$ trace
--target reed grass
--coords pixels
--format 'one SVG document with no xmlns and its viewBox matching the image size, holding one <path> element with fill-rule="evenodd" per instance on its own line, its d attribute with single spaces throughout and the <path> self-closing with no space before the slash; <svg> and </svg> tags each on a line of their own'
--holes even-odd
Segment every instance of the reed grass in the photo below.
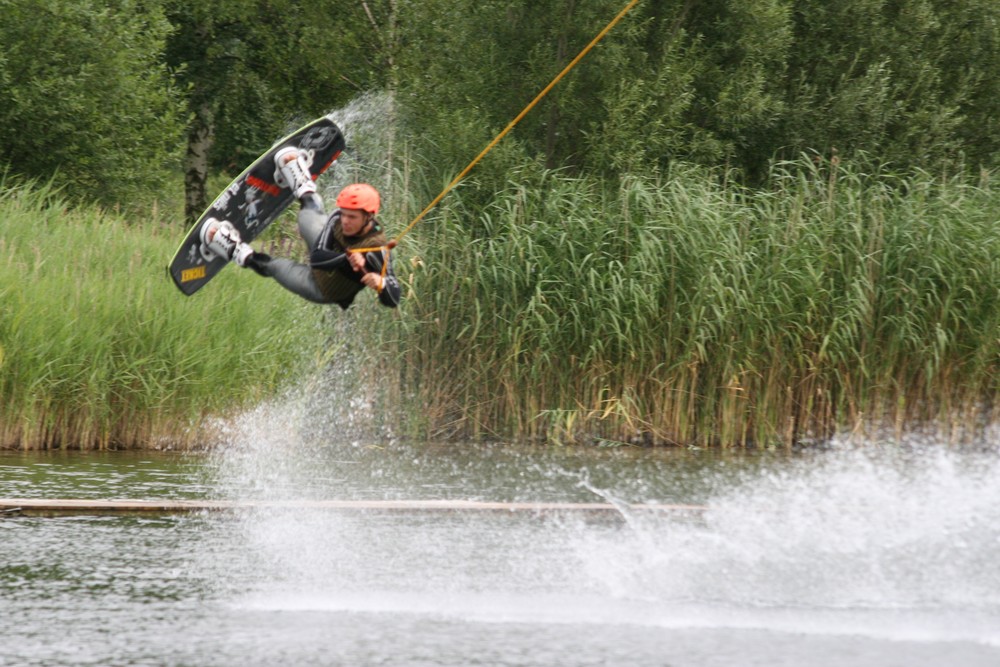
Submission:
<svg viewBox="0 0 1000 667">
<path fill-rule="evenodd" d="M 359 341 L 350 365 L 361 373 L 354 384 L 392 432 L 426 438 L 497 438 L 571 443 L 779 446 L 826 438 L 839 431 L 941 425 L 957 438 L 1000 417 L 996 399 L 1000 383 L 1000 196 L 986 178 L 976 183 L 924 173 L 901 175 L 859 164 L 803 161 L 775 166 L 768 189 L 750 190 L 733 185 L 723 174 L 677 165 L 666 175 L 624 178 L 615 183 L 529 167 L 512 173 L 508 186 L 490 197 L 471 180 L 455 190 L 393 252 L 406 295 L 398 312 L 362 301 L 347 314 L 313 306 L 255 276 L 229 269 L 192 298 L 181 296 L 164 272 L 183 232 L 159 219 L 127 220 L 112 212 L 70 207 L 51 187 L 0 182 L 0 446 L 104 448 L 202 445 L 212 416 L 231 413 L 303 378 L 303 369 L 323 356 L 337 336 Z M 401 173 L 388 215 L 390 232 L 438 191 L 421 169 Z M 347 329 L 335 335 L 328 319 Z"/>
<path fill-rule="evenodd" d="M 300 343 L 314 320 L 293 296 L 258 278 L 227 270 L 193 297 L 183 297 L 170 281 L 165 268 L 185 231 L 158 219 L 126 220 L 113 212 L 70 207 L 51 186 L 0 182 L 0 447 L 69 448 L 191 447 L 207 444 L 205 426 L 212 415 L 224 415 L 269 393 L 296 376 L 306 350 Z"/>
<path fill-rule="evenodd" d="M 462 188 L 451 194 L 408 242 L 413 261 L 399 350 L 401 385 L 422 408 L 420 428 L 433 437 L 517 437 L 559 442 L 668 443 L 691 445 L 787 445 L 825 438 L 838 431 L 889 426 L 898 430 L 930 422 L 948 425 L 953 434 L 996 418 L 1000 351 L 1000 194 L 988 185 L 918 173 L 901 176 L 876 167 L 803 161 L 775 166 L 768 190 L 743 190 L 716 173 L 680 166 L 660 177 L 629 177 L 612 187 L 595 180 L 533 170 L 515 176 L 487 207 L 465 206 Z"/>
</svg>

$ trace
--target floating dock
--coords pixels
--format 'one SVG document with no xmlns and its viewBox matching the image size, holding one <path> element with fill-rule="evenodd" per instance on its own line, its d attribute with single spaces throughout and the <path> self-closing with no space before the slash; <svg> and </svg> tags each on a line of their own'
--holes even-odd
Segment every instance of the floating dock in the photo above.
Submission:
<svg viewBox="0 0 1000 667">
<path fill-rule="evenodd" d="M 277 501 L 257 500 L 205 500 L 183 499 L 161 500 L 111 499 L 38 499 L 12 498 L 0 500 L 0 515 L 58 516 L 69 515 L 103 515 L 149 513 L 173 514 L 177 513 L 234 511 L 255 509 L 266 510 L 322 510 L 388 512 L 456 512 L 552 514 L 557 513 L 609 514 L 621 516 L 644 514 L 699 514 L 707 510 L 706 506 L 674 504 L 632 504 L 545 502 L 501 502 L 466 500 L 300 500 Z"/>
</svg>

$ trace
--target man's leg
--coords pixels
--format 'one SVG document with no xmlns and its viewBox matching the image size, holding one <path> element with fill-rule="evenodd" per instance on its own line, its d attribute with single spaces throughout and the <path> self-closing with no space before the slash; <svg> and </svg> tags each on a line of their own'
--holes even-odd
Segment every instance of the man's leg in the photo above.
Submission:
<svg viewBox="0 0 1000 667">
<path fill-rule="evenodd" d="M 292 189 L 301 206 L 297 217 L 298 229 L 310 254 L 315 248 L 327 221 L 322 200 L 316 192 L 316 188 L 310 174 L 307 156 L 292 147 L 278 151 L 275 158 L 276 168 L 276 180 L 282 185 Z M 247 263 L 263 275 L 272 277 L 285 288 L 308 300 L 319 303 L 326 302 L 309 266 L 288 259 L 268 257 L 265 261 L 258 262 L 258 266 L 252 266 L 253 260 Z"/>
<path fill-rule="evenodd" d="M 270 258 L 264 266 L 262 275 L 270 276 L 286 289 L 310 301 L 317 303 L 324 303 L 328 302 L 317 284 L 311 267 L 285 258 Z"/>
<path fill-rule="evenodd" d="M 321 303 L 327 302 L 314 277 L 311 267 L 285 258 L 274 258 L 261 252 L 255 252 L 246 260 L 245 265 L 253 269 L 262 276 L 271 277 L 288 290 L 310 301 Z M 314 193 L 303 200 L 303 206 L 298 215 L 298 227 L 310 253 L 316 244 L 325 224 L 326 217 L 321 208 L 323 202 Z M 320 207 L 305 204 L 307 200 L 314 200 Z"/>
<path fill-rule="evenodd" d="M 317 194 L 311 193 L 302 198 L 301 207 L 297 216 L 297 224 L 299 233 L 307 247 L 307 252 L 311 254 L 316 249 L 321 235 L 326 225 L 328 217 L 325 212 L 321 198 Z"/>
</svg>

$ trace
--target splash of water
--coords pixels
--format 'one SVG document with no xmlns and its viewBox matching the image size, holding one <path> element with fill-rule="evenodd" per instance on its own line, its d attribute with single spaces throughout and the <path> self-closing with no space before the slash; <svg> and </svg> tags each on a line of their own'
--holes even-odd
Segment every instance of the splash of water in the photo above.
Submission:
<svg viewBox="0 0 1000 667">
<path fill-rule="evenodd" d="M 294 469 L 297 464 L 280 463 L 273 467 L 273 457 L 267 465 L 258 463 L 265 454 L 275 454 L 272 440 L 278 443 L 278 452 L 284 451 L 290 438 L 300 435 L 304 438 L 296 449 L 300 456 L 288 460 L 301 461 L 303 451 L 317 441 L 330 442 L 391 441 L 394 437 L 383 418 L 387 408 L 384 399 L 362 371 L 372 361 L 365 330 L 376 316 L 357 307 L 344 311 L 331 306 L 323 315 L 318 330 L 303 337 L 315 341 L 313 370 L 290 391 L 223 425 L 228 432 L 230 460 L 223 464 L 245 472 L 242 477 L 249 480 L 262 464 L 273 474 L 289 465 Z M 373 91 L 359 95 L 342 108 L 329 111 L 326 116 L 335 122 L 344 134 L 346 146 L 335 167 L 327 171 L 317 184 L 329 210 L 337 194 L 345 185 L 361 181 L 370 183 L 383 192 L 388 188 L 391 176 L 392 116 L 392 98 L 385 92 Z M 268 452 L 254 450 L 259 441 Z M 272 434 L 271 422 L 279 425 Z M 300 121 L 291 125 L 289 130 L 300 125 Z M 301 322 L 290 325 L 302 329 Z"/>
<path fill-rule="evenodd" d="M 371 91 L 358 96 L 344 107 L 325 114 L 339 126 L 344 134 L 347 147 L 337 162 L 337 166 L 325 177 L 324 194 L 336 192 L 345 185 L 355 182 L 368 182 L 384 193 L 390 189 L 392 172 L 391 165 L 393 139 L 392 128 L 393 106 L 391 97 L 386 92 Z"/>
<path fill-rule="evenodd" d="M 717 489 L 702 523 L 670 527 L 660 523 L 637 526 L 632 534 L 608 542 L 600 535 L 587 536 L 580 545 L 591 577 L 604 583 L 613 595 L 675 601 L 715 601 L 758 608 L 803 607 L 830 609 L 1000 609 L 1000 563 L 993 557 L 1000 543 L 1000 463 L 993 454 L 962 454 L 936 445 L 907 452 L 870 447 L 812 454 L 778 468 L 757 472 L 726 488 Z"/>
<path fill-rule="evenodd" d="M 443 492 L 488 499 L 499 476 L 520 485 L 513 495 L 520 500 L 549 500 L 562 494 L 592 501 L 595 495 L 619 507 L 623 521 L 597 521 L 568 516 L 546 520 L 528 515 L 374 515 L 311 511 L 247 510 L 236 523 L 246 560 L 221 587 L 233 591 L 234 605 L 255 610 L 394 613 L 496 622 L 624 624 L 665 628 L 754 629 L 812 635 L 857 636 L 896 641 L 962 641 L 1000 647 L 1000 484 L 1000 461 L 994 447 L 971 452 L 949 448 L 939 442 L 886 446 L 871 442 L 762 460 L 705 457 L 699 474 L 684 473 L 685 498 L 664 479 L 681 471 L 663 464 L 602 469 L 610 455 L 576 458 L 571 451 L 525 449 L 508 458 L 486 448 L 465 467 L 443 454 L 421 455 L 419 448 L 401 446 L 380 450 L 336 437 L 339 417 L 318 417 L 314 392 L 306 391 L 248 413 L 233 426 L 230 445 L 218 451 L 218 488 L 231 496 L 273 499 L 360 497 L 392 500 Z M 695 502 L 711 508 L 698 518 L 677 518 L 630 511 L 626 502 Z"/>
</svg>

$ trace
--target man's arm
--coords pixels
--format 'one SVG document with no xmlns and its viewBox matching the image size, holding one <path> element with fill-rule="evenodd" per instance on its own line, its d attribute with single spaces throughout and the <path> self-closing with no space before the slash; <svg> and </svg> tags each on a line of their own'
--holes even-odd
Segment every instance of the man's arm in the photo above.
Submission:
<svg viewBox="0 0 1000 667">
<path fill-rule="evenodd" d="M 346 269 L 349 265 L 348 257 L 346 252 L 338 252 L 322 249 L 316 249 L 311 254 L 309 263 L 310 267 L 327 271 Z"/>
<path fill-rule="evenodd" d="M 393 270 L 392 264 L 385 249 L 381 251 L 366 253 L 365 262 L 365 267 L 370 272 L 363 278 L 363 282 L 378 291 L 378 297 L 381 304 L 388 307 L 397 307 L 401 298 L 401 288 Z M 382 275 L 383 262 L 387 262 L 386 273 Z M 372 276 L 371 280 L 367 276 Z"/>
</svg>

